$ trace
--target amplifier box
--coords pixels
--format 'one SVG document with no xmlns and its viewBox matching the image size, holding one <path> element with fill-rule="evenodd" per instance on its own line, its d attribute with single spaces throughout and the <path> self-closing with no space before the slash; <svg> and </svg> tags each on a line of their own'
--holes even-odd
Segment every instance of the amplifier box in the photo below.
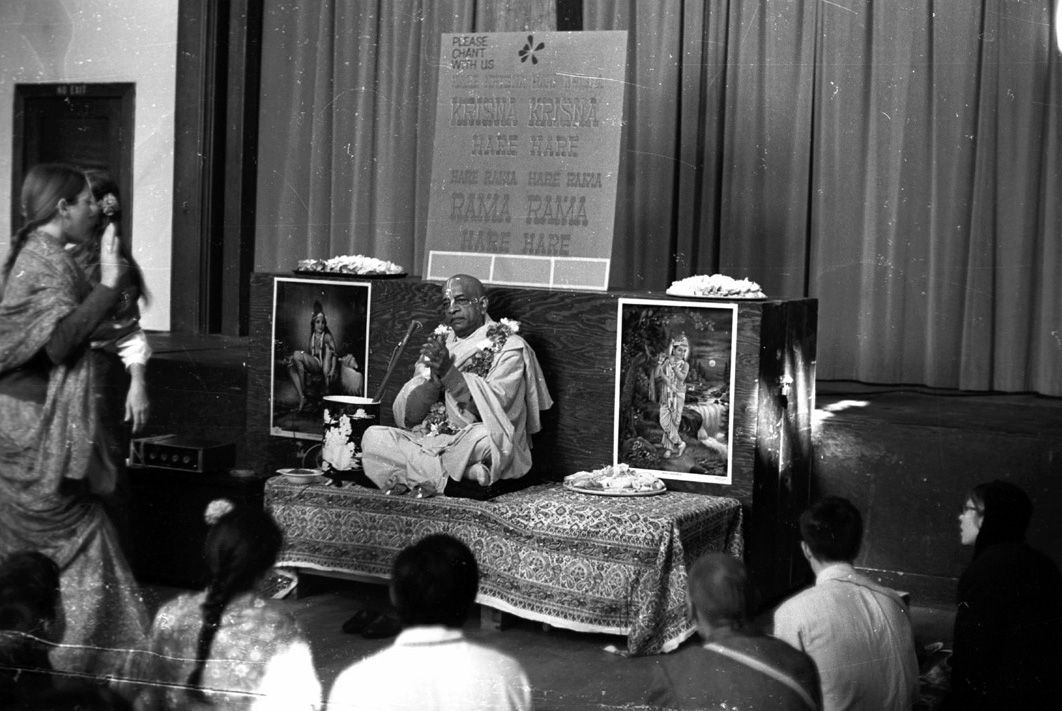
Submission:
<svg viewBox="0 0 1062 711">
<path fill-rule="evenodd" d="M 128 465 L 132 467 L 153 467 L 203 473 L 228 470 L 235 462 L 235 443 L 225 443 L 213 441 L 183 438 L 177 435 L 163 435 L 159 436 L 134 439 L 130 443 Z"/>
</svg>

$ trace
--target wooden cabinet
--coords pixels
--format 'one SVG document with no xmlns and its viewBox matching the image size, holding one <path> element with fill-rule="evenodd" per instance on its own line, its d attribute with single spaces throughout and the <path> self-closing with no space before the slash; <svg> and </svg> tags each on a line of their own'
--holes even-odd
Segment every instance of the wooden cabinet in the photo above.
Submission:
<svg viewBox="0 0 1062 711">
<path fill-rule="evenodd" d="M 809 502 L 816 349 L 817 300 L 738 301 L 737 345 L 734 392 L 733 483 L 725 486 L 669 482 L 669 487 L 740 499 L 744 509 L 746 558 L 761 595 L 768 601 L 792 589 L 808 570 L 799 551 L 796 517 Z M 505 317 L 521 321 L 521 333 L 535 350 L 556 405 L 542 415 L 543 430 L 533 437 L 534 475 L 553 481 L 578 470 L 597 468 L 613 461 L 615 378 L 618 303 L 621 298 L 658 299 L 691 302 L 646 292 L 584 292 L 488 286 L 489 311 L 495 319 Z M 248 365 L 247 448 L 260 472 L 301 464 L 293 458 L 292 440 L 270 436 L 273 274 L 254 274 L 251 285 L 250 357 Z M 439 284 L 414 278 L 372 281 L 368 388 L 374 393 L 393 349 L 413 319 L 423 321 L 427 333 L 439 322 Z M 415 342 L 404 352 L 382 397 L 381 424 L 393 424 L 389 406 L 411 369 L 420 349 Z"/>
</svg>

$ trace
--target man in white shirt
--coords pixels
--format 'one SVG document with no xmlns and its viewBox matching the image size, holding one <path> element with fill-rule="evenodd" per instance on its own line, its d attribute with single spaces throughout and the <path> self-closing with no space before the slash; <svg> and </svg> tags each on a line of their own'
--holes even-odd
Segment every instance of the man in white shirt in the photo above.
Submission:
<svg viewBox="0 0 1062 711">
<path fill-rule="evenodd" d="M 327 708 L 331 710 L 364 709 L 368 711 L 410 710 L 423 711 L 467 711 L 485 709 L 496 711 L 528 711 L 532 708 L 530 684 L 519 662 L 502 653 L 466 639 L 461 629 L 478 592 L 478 567 L 472 553 L 464 543 L 446 534 L 433 534 L 402 550 L 392 567 L 391 596 L 404 627 L 392 646 L 347 668 L 338 677 L 332 689 Z"/>
<path fill-rule="evenodd" d="M 818 669 L 823 691 L 823 710 L 828 711 L 897 711 L 910 709 L 917 696 L 918 668 L 912 628 L 906 606 L 896 592 L 877 584 L 856 572 L 852 564 L 861 546 L 862 522 L 859 511 L 846 499 L 830 496 L 813 505 L 800 516 L 801 547 L 816 577 L 815 585 L 784 602 L 774 613 L 774 635 L 811 656 Z"/>
</svg>

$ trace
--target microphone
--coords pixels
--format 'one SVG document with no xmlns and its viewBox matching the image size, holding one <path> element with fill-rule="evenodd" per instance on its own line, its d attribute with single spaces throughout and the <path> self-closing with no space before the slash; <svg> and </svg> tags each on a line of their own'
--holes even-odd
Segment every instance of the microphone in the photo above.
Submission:
<svg viewBox="0 0 1062 711">
<path fill-rule="evenodd" d="M 406 346 L 409 339 L 413 333 L 423 327 L 423 323 L 420 320 L 414 319 L 410 323 L 404 336 L 393 350 L 386 368 L 385 374 L 379 385 L 373 400 L 379 402 L 388 381 L 397 363 L 398 358 Z"/>
</svg>

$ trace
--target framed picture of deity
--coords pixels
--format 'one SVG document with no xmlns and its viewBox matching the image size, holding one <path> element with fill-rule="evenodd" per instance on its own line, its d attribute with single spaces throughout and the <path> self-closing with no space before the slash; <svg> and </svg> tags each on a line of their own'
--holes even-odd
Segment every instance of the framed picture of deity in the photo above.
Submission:
<svg viewBox="0 0 1062 711">
<path fill-rule="evenodd" d="M 614 462 L 652 473 L 660 478 L 729 485 L 732 480 L 734 366 L 737 348 L 737 305 L 732 303 L 633 299 L 619 299 L 616 355 Z"/>
<path fill-rule="evenodd" d="M 301 439 L 322 440 L 324 419 L 323 397 L 333 395 L 364 396 L 367 391 L 366 365 L 368 360 L 371 282 L 276 277 L 273 286 L 271 389 L 271 434 Z"/>
</svg>

